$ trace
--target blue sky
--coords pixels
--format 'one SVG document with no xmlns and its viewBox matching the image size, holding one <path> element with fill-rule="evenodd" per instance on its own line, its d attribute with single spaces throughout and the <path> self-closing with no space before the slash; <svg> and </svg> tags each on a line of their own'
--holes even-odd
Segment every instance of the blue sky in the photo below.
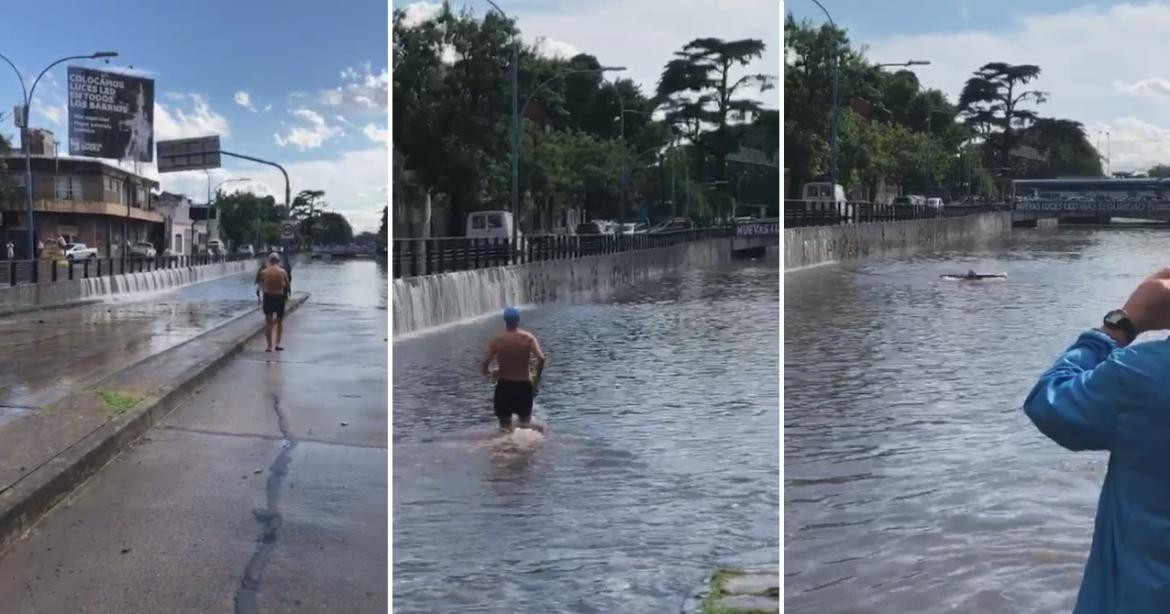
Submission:
<svg viewBox="0 0 1170 614">
<path fill-rule="evenodd" d="M 1163 0 L 1131 2 L 1083 2 L 1064 0 L 988 1 L 954 0 L 931 2 L 924 0 L 821 0 L 838 24 L 847 28 L 854 47 L 867 46 L 866 56 L 875 63 L 925 59 L 933 64 L 913 69 L 925 86 L 941 89 L 955 102 L 966 79 L 982 64 L 992 61 L 1040 65 L 1041 77 L 1029 86 L 1049 93 L 1049 101 L 1035 109 L 1042 115 L 1081 121 L 1091 142 L 1099 142 L 1103 154 L 1108 154 L 1110 170 L 1145 170 L 1156 163 L 1170 163 L 1170 68 L 1163 59 L 1170 56 L 1170 2 Z M 785 10 L 819 24 L 825 16 L 810 0 L 785 0 Z"/>
<path fill-rule="evenodd" d="M 331 208 L 350 217 L 356 229 L 376 230 L 387 193 L 386 165 L 388 9 L 385 0 L 336 0 L 326 3 L 304 0 L 200 0 L 196 2 L 150 2 L 119 0 L 92 2 L 46 0 L 35 2 L 5 3 L 0 51 L 19 67 L 29 83 L 44 66 L 60 57 L 109 49 L 121 54 L 107 66 L 101 61 L 81 61 L 70 64 L 106 69 L 143 71 L 156 81 L 155 131 L 157 140 L 220 133 L 224 149 L 287 163 L 294 189 L 324 189 Z M 63 87 L 66 65 L 60 65 L 37 87 L 31 125 L 50 129 L 63 144 L 67 142 Z M 232 160 L 213 174 L 212 184 L 227 178 L 249 177 L 255 182 L 243 185 L 257 191 L 284 194 L 278 171 Z M 207 178 L 203 172 L 160 175 L 165 189 L 184 192 L 200 201 L 205 198 Z M 0 63 L 0 108 L 7 113 L 20 99 L 18 81 L 8 66 Z M 17 131 L 8 118 L 0 132 L 13 137 Z"/>
</svg>

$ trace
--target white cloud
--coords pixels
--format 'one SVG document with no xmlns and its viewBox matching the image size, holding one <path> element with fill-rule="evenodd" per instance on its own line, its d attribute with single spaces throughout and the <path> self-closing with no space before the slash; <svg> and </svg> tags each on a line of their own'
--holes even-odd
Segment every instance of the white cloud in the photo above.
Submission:
<svg viewBox="0 0 1170 614">
<path fill-rule="evenodd" d="M 372 123 L 369 123 L 363 129 L 363 134 L 373 142 L 388 143 L 388 131 L 385 127 L 380 127 Z"/>
<path fill-rule="evenodd" d="M 341 72 L 343 84 L 333 89 L 321 90 L 318 94 L 318 100 L 321 104 L 344 111 L 359 113 L 385 113 L 388 108 L 388 93 L 389 75 L 385 67 L 375 74 L 370 63 L 367 62 L 357 67 L 348 67 Z"/>
<path fill-rule="evenodd" d="M 384 146 L 342 153 L 332 158 L 285 163 L 293 198 L 300 190 L 311 189 L 324 190 L 329 209 L 346 216 L 356 232 L 379 230 L 382 207 L 386 206 L 388 181 L 387 172 L 388 153 Z M 248 177 L 251 182 L 223 185 L 225 191 L 247 190 L 262 195 L 270 195 L 283 205 L 285 190 L 284 178 L 278 170 L 265 166 L 231 162 L 231 167 L 210 170 L 210 179 L 212 187 L 225 179 Z M 163 174 L 145 173 L 161 181 L 163 190 L 187 195 L 197 202 L 205 202 L 209 174 L 199 171 Z"/>
<path fill-rule="evenodd" d="M 919 35 L 895 35 L 883 40 L 869 41 L 868 57 L 875 61 L 898 61 L 922 58 L 931 60 L 932 65 L 913 68 L 923 84 L 944 91 L 955 102 L 966 80 L 980 66 L 991 61 L 1039 65 L 1043 73 L 1029 87 L 1050 93 L 1048 102 L 1035 108 L 1041 115 L 1071 119 L 1083 123 L 1091 142 L 1096 143 L 1096 130 L 1111 130 L 1111 170 L 1144 170 L 1159 162 L 1170 163 L 1167 113 L 1170 109 L 1170 71 L 1160 59 L 1170 54 L 1170 39 L 1164 35 L 1170 28 L 1170 6 L 1162 4 L 1133 5 L 1124 4 L 1110 7 L 1088 6 L 1057 13 L 1028 15 L 1017 19 L 1014 27 Z M 1141 41 L 1141 53 L 1134 53 L 1133 41 Z"/>
<path fill-rule="evenodd" d="M 320 147 L 327 141 L 333 138 L 344 135 L 344 130 L 338 126 L 330 126 L 320 114 L 309 109 L 297 109 L 291 113 L 308 125 L 294 127 L 283 137 L 279 134 L 274 135 L 276 143 L 281 146 L 295 145 L 301 151 Z"/>
<path fill-rule="evenodd" d="M 36 111 L 49 122 L 58 126 L 64 126 L 64 122 L 67 115 L 67 106 L 65 102 L 55 105 L 40 103 L 32 109 Z"/>
<path fill-rule="evenodd" d="M 251 100 L 250 94 L 247 91 L 241 90 L 235 93 L 234 98 L 236 104 L 245 108 L 255 113 L 257 110 Z"/>
<path fill-rule="evenodd" d="M 173 97 L 175 104 L 164 104 L 156 101 L 154 117 L 155 140 L 175 139 L 218 134 L 225 137 L 231 135 L 228 120 L 218 113 L 198 94 L 181 94 Z M 182 104 L 189 101 L 189 105 Z"/>
<path fill-rule="evenodd" d="M 545 37 L 538 37 L 535 42 L 535 46 L 537 54 L 545 57 L 567 60 L 581 53 L 578 48 L 569 43 Z"/>
<path fill-rule="evenodd" d="M 407 27 L 414 27 L 439 15 L 442 10 L 442 3 L 434 3 L 422 1 L 413 3 L 406 6 L 404 10 L 403 24 Z"/>
<path fill-rule="evenodd" d="M 272 104 L 266 104 L 263 110 L 265 113 L 270 112 L 272 108 Z"/>
</svg>

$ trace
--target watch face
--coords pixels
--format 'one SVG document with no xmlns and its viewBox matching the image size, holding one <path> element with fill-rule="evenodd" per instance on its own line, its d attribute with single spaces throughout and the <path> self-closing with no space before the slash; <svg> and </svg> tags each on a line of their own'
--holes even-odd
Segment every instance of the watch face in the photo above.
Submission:
<svg viewBox="0 0 1170 614">
<path fill-rule="evenodd" d="M 1119 310 L 1115 310 L 1108 313 L 1105 317 L 1104 321 L 1106 325 L 1115 326 L 1119 326 L 1121 322 L 1125 319 L 1125 313 Z"/>
</svg>

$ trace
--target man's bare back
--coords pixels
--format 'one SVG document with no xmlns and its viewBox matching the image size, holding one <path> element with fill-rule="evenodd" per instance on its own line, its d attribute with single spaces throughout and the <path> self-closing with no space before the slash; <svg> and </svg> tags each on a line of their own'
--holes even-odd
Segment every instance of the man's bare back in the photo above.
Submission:
<svg viewBox="0 0 1170 614">
<path fill-rule="evenodd" d="M 277 265 L 271 264 L 261 270 L 258 276 L 258 283 L 263 293 L 270 295 L 284 295 L 286 287 L 288 286 L 288 277 L 284 269 Z"/>
<path fill-rule="evenodd" d="M 490 343 L 490 348 L 494 353 L 498 368 L 498 379 L 513 381 L 530 382 L 530 361 L 533 354 L 541 355 L 539 344 L 532 334 L 524 330 L 516 329 L 502 331 L 494 337 Z"/>
</svg>

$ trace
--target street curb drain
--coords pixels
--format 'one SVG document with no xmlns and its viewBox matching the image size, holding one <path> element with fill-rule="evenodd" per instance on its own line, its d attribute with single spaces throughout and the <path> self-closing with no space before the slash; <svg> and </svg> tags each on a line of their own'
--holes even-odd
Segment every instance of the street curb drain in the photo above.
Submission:
<svg viewBox="0 0 1170 614">
<path fill-rule="evenodd" d="M 263 332 L 263 325 L 247 327 L 245 332 L 236 334 L 224 342 L 220 351 L 189 366 L 175 379 L 151 392 L 133 409 L 109 420 L 56 454 L 50 459 L 0 492 L 0 554 L 17 541 L 48 512 L 72 493 L 173 410 L 188 400 L 196 390 L 209 381 L 255 337 Z M 38 411 L 52 411 L 53 407 L 79 395 L 92 395 L 106 383 L 163 356 L 177 356 L 196 342 L 225 334 L 227 330 L 259 312 L 258 305 L 235 318 L 165 351 L 136 362 L 84 390 L 43 408 Z M 286 311 L 286 316 L 291 314 L 310 297 L 305 293 L 292 296 Z"/>
</svg>

